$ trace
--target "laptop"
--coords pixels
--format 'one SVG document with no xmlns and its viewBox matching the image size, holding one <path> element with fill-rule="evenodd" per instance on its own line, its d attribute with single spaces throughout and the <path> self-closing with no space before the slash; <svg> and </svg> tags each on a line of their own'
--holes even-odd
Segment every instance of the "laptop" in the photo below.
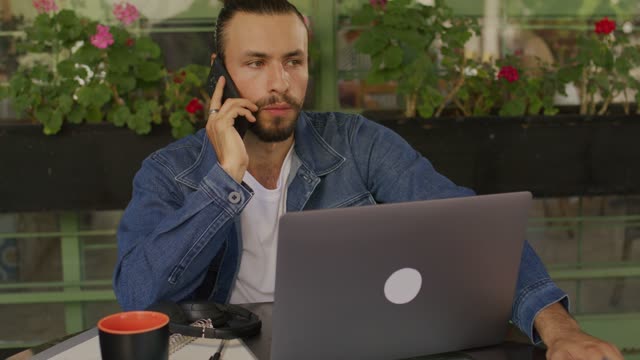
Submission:
<svg viewBox="0 0 640 360">
<path fill-rule="evenodd" d="M 505 336 L 510 316 L 532 195 L 528 192 L 501 194 L 288 213 L 280 219 L 277 257 L 271 355 L 271 360 L 338 360 L 342 359 L 393 360 L 473 348 L 501 343 Z"/>
</svg>

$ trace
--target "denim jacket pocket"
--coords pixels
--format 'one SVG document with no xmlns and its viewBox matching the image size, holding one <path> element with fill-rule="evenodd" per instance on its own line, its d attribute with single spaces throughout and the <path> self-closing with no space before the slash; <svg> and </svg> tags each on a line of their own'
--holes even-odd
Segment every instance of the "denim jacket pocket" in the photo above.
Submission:
<svg viewBox="0 0 640 360">
<path fill-rule="evenodd" d="M 333 207 L 336 208 L 352 207 L 361 206 L 372 205 L 377 204 L 370 192 L 364 192 L 351 197 L 336 205 Z"/>
<path fill-rule="evenodd" d="M 210 241 L 214 241 L 214 235 L 220 228 L 227 217 L 220 213 L 210 225 L 193 244 L 177 265 L 173 269 L 167 281 L 174 286 L 180 279 L 187 268 L 202 251 L 204 247 L 208 245 Z M 224 238 L 219 238 L 218 244 L 214 251 L 218 252 L 224 241 Z"/>
</svg>

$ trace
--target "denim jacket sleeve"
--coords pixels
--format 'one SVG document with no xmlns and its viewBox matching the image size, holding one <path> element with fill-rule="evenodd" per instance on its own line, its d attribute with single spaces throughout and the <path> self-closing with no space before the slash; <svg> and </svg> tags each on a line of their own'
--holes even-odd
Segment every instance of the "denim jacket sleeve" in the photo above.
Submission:
<svg viewBox="0 0 640 360">
<path fill-rule="evenodd" d="M 458 186 L 436 171 L 428 160 L 411 147 L 405 140 L 392 131 L 378 124 L 369 121 L 361 117 L 356 117 L 350 136 L 353 152 L 362 175 L 377 202 L 393 202 L 469 196 L 475 194 L 472 190 Z M 526 240 L 523 249 L 511 316 L 512 322 L 517 326 L 535 343 L 540 342 L 540 338 L 533 326 L 535 316 L 546 307 L 559 301 L 568 309 L 568 296 L 554 284 L 538 256 Z M 355 147 L 354 139 L 359 139 Z"/>
<path fill-rule="evenodd" d="M 208 267 L 233 227 L 233 220 L 242 210 L 252 196 L 251 191 L 235 181 L 216 163 L 206 175 L 195 190 L 183 191 L 176 181 L 174 172 L 157 152 L 144 161 L 142 166 L 134 178 L 132 198 L 122 217 L 118 231 L 118 258 L 114 274 L 114 288 L 119 303 L 124 310 L 143 309 L 160 299 L 178 301 L 185 299 L 200 285 Z M 240 194 L 239 199 L 230 197 L 231 192 Z"/>
</svg>

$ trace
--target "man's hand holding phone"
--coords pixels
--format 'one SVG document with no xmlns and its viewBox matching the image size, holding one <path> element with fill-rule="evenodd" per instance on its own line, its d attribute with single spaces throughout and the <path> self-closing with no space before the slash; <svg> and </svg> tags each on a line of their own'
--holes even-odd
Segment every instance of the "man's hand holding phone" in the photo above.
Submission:
<svg viewBox="0 0 640 360">
<path fill-rule="evenodd" d="M 243 116 L 250 122 L 255 123 L 256 119 L 253 113 L 258 111 L 258 106 L 248 100 L 240 98 L 229 98 L 222 102 L 224 88 L 226 80 L 224 76 L 220 76 L 217 83 L 210 102 L 209 116 L 206 126 L 206 130 L 209 140 L 213 146 L 221 166 L 231 177 L 239 183 L 241 183 L 249 163 L 249 158 L 242 138 L 234 126 L 235 119 L 239 116 Z"/>
</svg>

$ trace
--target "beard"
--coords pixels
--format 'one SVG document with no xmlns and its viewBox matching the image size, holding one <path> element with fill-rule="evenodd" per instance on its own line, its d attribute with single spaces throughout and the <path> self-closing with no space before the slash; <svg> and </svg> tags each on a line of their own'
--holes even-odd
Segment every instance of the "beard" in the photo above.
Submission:
<svg viewBox="0 0 640 360">
<path fill-rule="evenodd" d="M 256 103 L 259 109 L 255 116 L 257 121 L 249 126 L 249 130 L 257 136 L 259 140 L 270 143 L 277 142 L 281 142 L 286 140 L 293 135 L 302 106 L 302 102 L 287 94 L 283 94 L 279 96 L 271 96 L 258 100 Z M 291 114 L 286 116 L 278 116 L 267 118 L 269 115 L 264 112 L 261 108 L 277 103 L 287 103 L 292 109 Z"/>
</svg>

